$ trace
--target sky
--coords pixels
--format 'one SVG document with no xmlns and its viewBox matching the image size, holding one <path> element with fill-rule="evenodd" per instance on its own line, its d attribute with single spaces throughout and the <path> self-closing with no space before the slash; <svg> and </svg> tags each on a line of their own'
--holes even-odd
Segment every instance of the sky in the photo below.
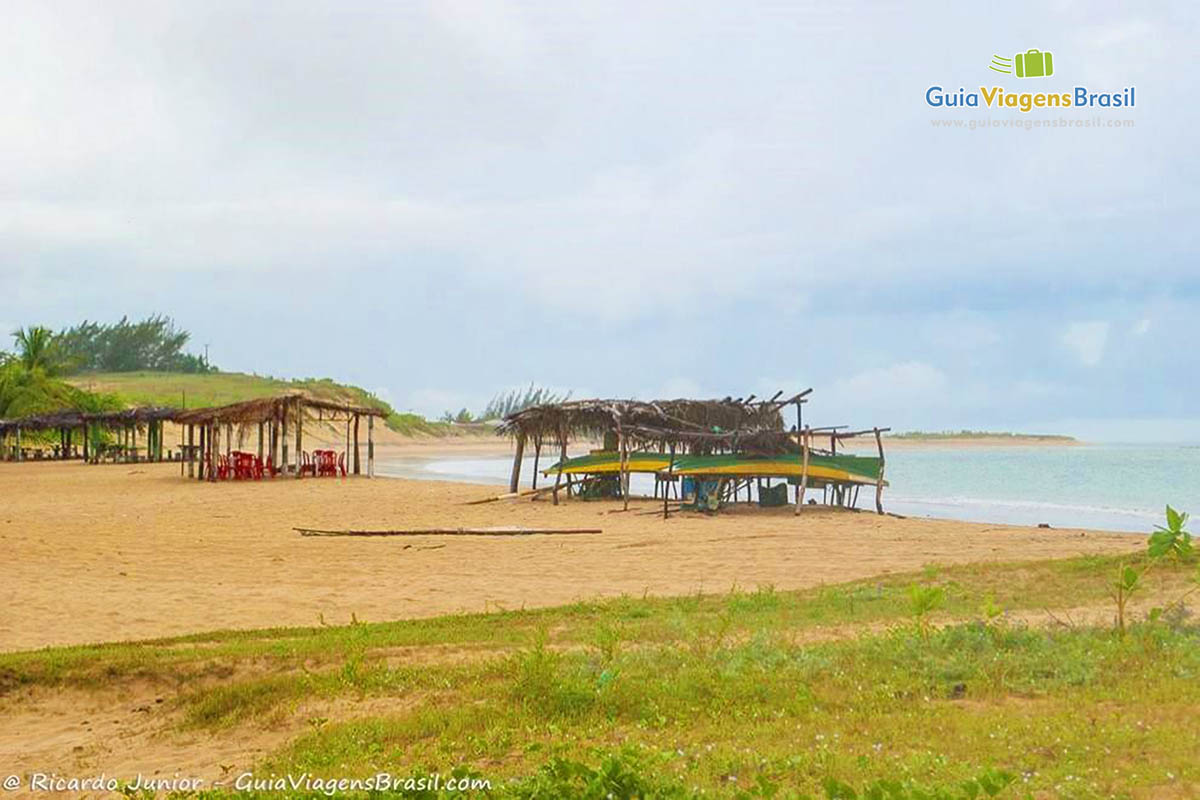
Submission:
<svg viewBox="0 0 1200 800">
<path fill-rule="evenodd" d="M 1015 2 L 1006 4 L 715 2 L 233 2 L 10 3 L 0 33 L 0 329 L 169 314 L 221 368 L 284 377 L 330 377 L 368 387 L 403 411 L 478 410 L 498 391 L 535 383 L 582 396 L 740 396 L 815 388 L 805 418 L 814 424 L 1064 432 L 1099 440 L 1200 440 L 1200 356 L 1193 342 L 1200 300 L 1196 45 L 1200 10 L 1192 3 Z M 1042 109 L 932 108 L 925 100 L 930 86 L 1022 92 L 1137 91 L 1134 108 Z M 990 60 L 1031 49 L 1053 52 L 1054 75 L 1024 79 L 989 71 Z M 1091 127 L 998 127 L 1033 120 L 1100 121 Z M 955 119 L 994 127 L 935 127 Z"/>
</svg>

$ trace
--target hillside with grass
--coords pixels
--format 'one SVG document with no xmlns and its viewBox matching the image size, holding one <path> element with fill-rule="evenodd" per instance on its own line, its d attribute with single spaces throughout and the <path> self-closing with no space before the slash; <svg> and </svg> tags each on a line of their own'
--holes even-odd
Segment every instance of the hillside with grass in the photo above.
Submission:
<svg viewBox="0 0 1200 800">
<path fill-rule="evenodd" d="M 242 373 L 219 372 L 193 373 L 148 371 L 92 373 L 67 376 L 64 381 L 76 388 L 93 393 L 116 396 L 126 405 L 148 405 L 193 408 L 222 405 L 292 392 L 303 392 L 320 399 L 347 404 L 376 407 L 388 412 L 387 425 L 391 430 L 407 435 L 442 436 L 454 435 L 458 431 L 445 423 L 429 421 L 420 415 L 397 412 L 387 403 L 360 387 L 337 383 L 330 379 L 285 379 Z"/>
</svg>

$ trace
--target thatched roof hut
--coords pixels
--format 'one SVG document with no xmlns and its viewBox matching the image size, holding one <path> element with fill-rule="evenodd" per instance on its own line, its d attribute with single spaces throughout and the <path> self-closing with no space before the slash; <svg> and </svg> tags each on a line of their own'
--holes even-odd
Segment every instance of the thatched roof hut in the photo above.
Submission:
<svg viewBox="0 0 1200 800">
<path fill-rule="evenodd" d="M 769 400 L 756 400 L 754 396 L 708 400 L 680 399 L 641 401 L 626 399 L 587 399 L 535 406 L 509 415 L 497 427 L 498 434 L 515 437 L 516 449 L 509 489 L 515 492 L 518 484 L 525 443 L 530 439 L 539 453 L 543 443 L 555 442 L 565 459 L 567 441 L 575 439 L 601 439 L 609 441 L 624 451 L 630 448 L 678 449 L 690 453 L 711 453 L 738 449 L 766 453 L 780 453 L 796 447 L 794 436 L 787 431 L 781 411 L 789 405 L 796 405 L 798 427 L 800 406 L 812 389 L 784 398 L 779 391 Z"/>
</svg>

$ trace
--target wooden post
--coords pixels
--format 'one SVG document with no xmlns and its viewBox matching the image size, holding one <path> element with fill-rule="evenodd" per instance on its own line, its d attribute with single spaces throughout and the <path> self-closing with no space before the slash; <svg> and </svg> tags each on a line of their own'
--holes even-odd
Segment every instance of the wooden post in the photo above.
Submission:
<svg viewBox="0 0 1200 800">
<path fill-rule="evenodd" d="M 806 429 L 802 434 L 802 468 L 800 480 L 800 484 L 797 490 L 796 510 L 794 514 L 799 515 L 803 506 L 806 487 L 809 461 L 810 437 Z"/>
<path fill-rule="evenodd" d="M 672 442 L 670 446 L 670 459 L 668 467 L 668 478 L 663 488 L 663 516 L 664 520 L 669 519 L 669 508 L 668 504 L 669 496 L 669 489 L 672 482 L 673 474 L 673 470 L 675 459 L 675 444 Z"/>
<path fill-rule="evenodd" d="M 16 460 L 21 461 L 25 460 L 22 448 L 22 432 L 20 426 L 16 426 L 16 438 L 17 456 Z"/>
<path fill-rule="evenodd" d="M 345 443 L 345 457 L 348 462 L 351 457 L 351 419 L 348 415 L 347 421 Z"/>
<path fill-rule="evenodd" d="M 557 506 L 559 501 L 558 494 L 562 479 L 567 454 L 566 449 L 565 435 L 560 428 L 559 435 L 560 454 L 559 465 L 559 469 L 556 475 L 554 488 L 552 494 L 552 504 Z"/>
<path fill-rule="evenodd" d="M 361 473 L 360 464 L 359 429 L 359 414 L 354 414 L 353 437 L 353 474 L 358 475 Z"/>
<path fill-rule="evenodd" d="M 231 454 L 233 439 L 233 428 L 232 423 L 227 423 L 225 427 L 225 455 L 228 456 Z"/>
<path fill-rule="evenodd" d="M 187 424 L 187 478 L 195 478 L 195 457 L 196 455 L 194 447 L 195 441 L 195 426 L 192 424 Z"/>
<path fill-rule="evenodd" d="M 876 487 L 876 509 L 878 514 L 883 514 L 882 499 L 885 461 L 881 438 L 881 431 L 876 427 L 874 433 L 877 445 L 880 461 Z"/>
<path fill-rule="evenodd" d="M 509 489 L 510 493 L 514 493 L 518 491 L 524 449 L 526 441 L 526 435 L 522 433 L 517 436 L 513 464 L 511 469 Z"/>
<path fill-rule="evenodd" d="M 303 447 L 303 423 L 304 413 L 303 402 L 297 399 L 296 406 L 296 423 L 295 421 L 296 435 L 295 441 L 296 477 L 298 478 L 302 477 Z"/>
<path fill-rule="evenodd" d="M 629 511 L 629 440 L 625 438 L 624 431 L 618 431 L 617 435 L 620 439 L 620 497 L 624 502 L 624 507 L 625 511 Z"/>
<path fill-rule="evenodd" d="M 90 424 L 85 420 L 82 427 L 83 451 L 83 460 L 85 464 L 89 462 L 89 438 L 90 440 L 89 431 Z"/>
<path fill-rule="evenodd" d="M 208 480 L 215 482 L 218 474 L 217 465 L 219 461 L 220 453 L 221 427 L 219 423 L 214 423 L 209 426 L 209 444 L 210 458 L 208 470 Z"/>
<path fill-rule="evenodd" d="M 202 481 L 205 480 L 206 438 L 207 425 L 201 425 L 199 432 L 199 443 L 197 471 L 197 478 Z"/>
<path fill-rule="evenodd" d="M 540 455 L 541 443 L 541 435 L 534 436 L 535 452 L 535 459 L 533 467 L 532 484 L 531 488 L 537 489 L 538 470 Z"/>
<path fill-rule="evenodd" d="M 285 474 L 289 464 L 288 435 L 287 420 L 287 407 L 285 405 L 281 412 L 281 420 L 280 424 L 281 428 L 280 436 L 281 450 L 281 457 L 278 463 L 278 469 L 281 474 Z"/>
<path fill-rule="evenodd" d="M 374 415 L 367 415 L 366 456 L 366 468 L 365 472 L 368 478 L 374 478 L 374 440 L 373 435 L 374 419 Z"/>
</svg>

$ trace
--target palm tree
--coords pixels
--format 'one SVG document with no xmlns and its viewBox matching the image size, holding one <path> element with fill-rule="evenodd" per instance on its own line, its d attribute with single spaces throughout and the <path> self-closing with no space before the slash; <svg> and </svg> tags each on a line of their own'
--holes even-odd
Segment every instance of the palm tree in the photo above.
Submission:
<svg viewBox="0 0 1200 800">
<path fill-rule="evenodd" d="M 31 326 L 18 329 L 12 334 L 17 347 L 17 360 L 26 372 L 32 373 L 39 369 L 45 376 L 52 376 L 58 373 L 63 366 L 60 352 L 53 333 L 50 329 L 40 326 Z"/>
</svg>

